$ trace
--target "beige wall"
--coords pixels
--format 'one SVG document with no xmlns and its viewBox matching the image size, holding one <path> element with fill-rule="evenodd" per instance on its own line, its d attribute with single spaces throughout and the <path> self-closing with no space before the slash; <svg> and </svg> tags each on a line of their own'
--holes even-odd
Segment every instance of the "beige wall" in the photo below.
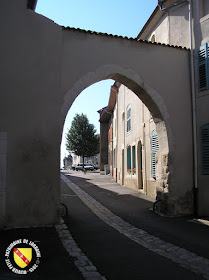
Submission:
<svg viewBox="0 0 209 280">
<path fill-rule="evenodd" d="M 147 28 L 144 32 L 143 39 L 147 39 L 151 40 L 154 34 L 156 42 L 166 43 L 176 45 L 192 48 L 192 52 L 190 52 L 191 66 L 191 77 L 192 81 L 191 86 L 193 87 L 194 99 L 194 104 L 193 108 L 194 116 L 194 130 L 197 134 L 193 137 L 194 141 L 194 146 L 197 138 L 197 144 L 194 148 L 197 153 L 197 169 L 193 170 L 194 178 L 197 170 L 197 187 L 196 194 L 198 191 L 198 201 L 197 210 L 199 215 L 209 215 L 208 200 L 209 202 L 209 193 L 207 188 L 209 177 L 208 175 L 201 175 L 201 161 L 200 156 L 201 152 L 200 143 L 200 127 L 205 124 L 209 123 L 208 105 L 209 99 L 209 90 L 199 91 L 198 86 L 198 72 L 197 68 L 198 62 L 197 51 L 200 46 L 208 42 L 209 42 L 209 0 L 190 0 L 191 6 L 187 3 L 176 7 L 172 7 L 162 11 L 158 11 L 154 18 L 149 24 Z M 168 7 L 176 1 L 168 0 L 165 5 Z M 189 18 L 191 21 L 191 27 L 190 25 Z M 194 70 L 194 76 L 192 71 L 192 70 Z M 192 90 L 191 92 L 191 99 L 192 97 Z M 191 14 L 189 13 L 191 8 Z M 182 149 L 182 154 L 184 153 Z"/>
<path fill-rule="evenodd" d="M 156 180 L 151 177 L 151 160 L 150 137 L 151 132 L 156 130 L 156 126 L 147 107 L 143 104 L 136 94 L 123 85 L 120 85 L 118 92 L 117 99 L 113 114 L 113 130 L 114 134 L 113 141 L 113 149 L 116 150 L 116 155 L 114 173 L 114 177 L 117 182 L 135 190 L 142 191 L 146 194 L 155 198 L 157 185 Z M 131 153 L 133 153 L 133 148 L 135 145 L 136 153 L 136 174 L 128 174 L 127 169 L 127 147 L 131 146 Z M 130 105 L 131 109 L 131 132 L 127 134 L 127 109 Z M 141 157 L 141 144 L 142 146 L 142 160 Z M 122 155 L 124 149 L 124 158 Z M 161 176 L 157 175 L 157 179 Z M 142 161 L 142 169 L 141 166 L 141 159 Z M 133 162 L 132 167 L 133 169 Z"/>
<path fill-rule="evenodd" d="M 199 91 L 198 84 L 198 72 L 197 68 L 198 64 L 197 59 L 197 51 L 200 46 L 205 44 L 205 43 L 209 42 L 209 8 L 207 0 L 202 0 L 198 1 L 193 1 L 194 31 L 193 30 L 194 38 L 194 61 L 195 79 L 194 84 L 195 88 L 196 106 L 196 117 L 197 117 L 196 121 L 197 141 L 197 154 L 198 158 L 197 165 L 197 176 L 198 198 L 198 215 L 209 215 L 208 200 L 209 202 L 209 194 L 208 187 L 209 175 L 202 175 L 201 168 L 201 155 L 200 132 L 200 128 L 209 122 L 208 105 L 209 107 L 209 90 Z"/>
<path fill-rule="evenodd" d="M 185 4 L 167 9 L 160 12 L 162 15 L 158 20 L 150 29 L 147 35 L 144 39 L 150 40 L 151 41 L 152 36 L 155 35 L 155 41 L 158 42 L 172 45 L 177 46 L 190 47 L 190 34 L 189 30 L 190 26 L 189 21 L 189 10 L 187 2 L 186 4 Z M 173 1 L 170 1 L 171 6 Z M 169 0 L 167 5 L 168 6 L 169 6 Z"/>
<path fill-rule="evenodd" d="M 59 169 L 60 123 L 59 116 L 61 100 L 59 96 L 60 88 L 61 56 L 62 29 L 51 21 L 31 11 L 26 9 L 25 1 L 5 1 L 1 2 L 0 18 L 1 50 L 1 64 L 0 87 L 0 131 L 7 133 L 6 178 L 6 227 L 30 225 L 44 225 L 57 223 L 59 218 Z"/>
<path fill-rule="evenodd" d="M 1 40 L 0 51 L 3 55 L 1 60 L 0 81 L 1 100 L 0 105 L 0 131 L 7 134 L 5 227 L 27 226 L 37 226 L 57 223 L 59 219 L 59 181 L 59 166 L 61 134 L 66 114 L 76 97 L 83 89 L 100 80 L 112 78 L 124 84 L 137 94 L 150 110 L 156 124 L 156 130 L 161 131 L 162 139 L 158 139 L 163 144 L 163 138 L 168 137 L 168 147 L 163 147 L 162 152 L 169 153 L 169 169 L 163 173 L 166 177 L 170 171 L 167 190 L 169 194 L 168 205 L 173 213 L 192 212 L 188 206 L 184 210 L 185 198 L 191 195 L 193 183 L 192 170 L 192 131 L 190 89 L 189 56 L 189 51 L 109 36 L 95 34 L 69 29 L 64 29 L 46 18 L 26 9 L 24 5 L 18 5 L 16 0 L 3 0 L 1 4 L 0 16 Z M 164 179 L 160 178 L 161 185 Z"/>
</svg>

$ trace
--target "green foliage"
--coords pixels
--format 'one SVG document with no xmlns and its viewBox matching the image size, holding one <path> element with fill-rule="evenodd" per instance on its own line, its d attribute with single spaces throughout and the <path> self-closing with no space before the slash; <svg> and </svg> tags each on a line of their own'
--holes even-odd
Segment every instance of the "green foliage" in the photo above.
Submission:
<svg viewBox="0 0 209 280">
<path fill-rule="evenodd" d="M 96 130 L 93 124 L 90 124 L 88 119 L 86 115 L 82 114 L 80 115 L 78 114 L 77 113 L 72 122 L 71 128 L 69 129 L 67 134 L 66 135 L 66 149 L 69 151 L 73 152 L 75 155 L 83 157 L 90 157 L 95 155 L 99 153 L 100 142 L 99 137 L 100 136 L 96 135 Z"/>
</svg>

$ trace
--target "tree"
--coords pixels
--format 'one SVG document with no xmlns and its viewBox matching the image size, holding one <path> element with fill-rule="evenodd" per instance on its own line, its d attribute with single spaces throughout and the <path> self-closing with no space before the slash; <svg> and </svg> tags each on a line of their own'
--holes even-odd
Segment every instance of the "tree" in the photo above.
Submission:
<svg viewBox="0 0 209 280">
<path fill-rule="evenodd" d="M 76 114 L 72 122 L 71 127 L 66 135 L 66 149 L 69 151 L 74 153 L 75 155 L 80 156 L 83 158 L 83 164 L 84 162 L 84 158 L 93 156 L 99 153 L 100 142 L 99 135 L 96 135 L 96 130 L 93 124 L 90 124 L 88 119 L 86 115 L 82 114 L 81 115 L 77 114 Z"/>
</svg>

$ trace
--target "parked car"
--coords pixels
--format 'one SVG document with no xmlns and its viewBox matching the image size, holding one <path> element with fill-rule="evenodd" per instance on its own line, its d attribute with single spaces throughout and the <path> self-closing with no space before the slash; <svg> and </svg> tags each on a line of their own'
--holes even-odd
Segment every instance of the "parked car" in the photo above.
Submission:
<svg viewBox="0 0 209 280">
<path fill-rule="evenodd" d="M 91 164 L 85 163 L 83 164 L 77 164 L 77 166 L 75 168 L 76 171 L 81 170 L 83 170 L 83 168 L 87 171 L 88 170 L 93 171 L 94 169 L 94 168 Z"/>
<path fill-rule="evenodd" d="M 77 164 L 73 164 L 71 168 L 72 170 L 76 170 L 76 168 Z"/>
<path fill-rule="evenodd" d="M 91 165 L 95 168 L 93 169 L 98 170 L 99 168 L 97 164 L 95 164 L 91 163 Z"/>
</svg>

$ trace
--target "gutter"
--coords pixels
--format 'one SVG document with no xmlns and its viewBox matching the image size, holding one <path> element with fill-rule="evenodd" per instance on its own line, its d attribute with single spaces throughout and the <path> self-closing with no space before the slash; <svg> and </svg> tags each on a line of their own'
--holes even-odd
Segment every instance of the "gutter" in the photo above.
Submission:
<svg viewBox="0 0 209 280">
<path fill-rule="evenodd" d="M 163 11 L 177 6 L 185 3 L 188 3 L 188 0 L 183 0 L 179 2 L 177 2 L 167 7 L 164 7 L 163 9 L 162 4 L 158 4 L 160 8 L 161 11 Z"/>
</svg>

